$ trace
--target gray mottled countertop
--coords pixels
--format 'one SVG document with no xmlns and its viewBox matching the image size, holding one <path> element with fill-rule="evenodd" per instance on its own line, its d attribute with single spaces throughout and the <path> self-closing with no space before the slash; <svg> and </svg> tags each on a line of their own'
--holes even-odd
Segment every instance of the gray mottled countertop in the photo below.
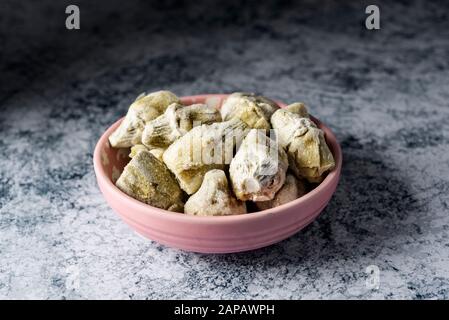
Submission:
<svg viewBox="0 0 449 320">
<path fill-rule="evenodd" d="M 33 7 L 25 1 L 3 2 L 0 26 L 0 298 L 76 299 L 247 298 L 303 299 L 372 298 L 449 298 L 449 6 L 441 1 L 381 3 L 381 30 L 369 31 L 364 28 L 365 4 L 341 1 L 310 2 L 293 8 L 276 2 L 239 8 L 233 2 L 216 8 L 199 5 L 188 8 L 173 1 L 171 6 L 141 2 L 103 6 L 81 1 L 81 31 L 65 31 L 64 0 L 57 5 L 48 0 Z M 130 103 L 140 92 L 168 89 L 180 95 L 241 91 L 255 91 L 286 102 L 301 100 L 307 103 L 314 114 L 333 129 L 343 149 L 344 162 L 340 184 L 331 202 L 318 219 L 298 234 L 278 244 L 252 252 L 226 255 L 206 255 L 182 252 L 139 237 L 124 224 L 107 205 L 96 184 L 92 163 L 94 145 L 102 132 L 125 112 Z M 372 285 L 378 269 L 379 286 Z"/>
</svg>

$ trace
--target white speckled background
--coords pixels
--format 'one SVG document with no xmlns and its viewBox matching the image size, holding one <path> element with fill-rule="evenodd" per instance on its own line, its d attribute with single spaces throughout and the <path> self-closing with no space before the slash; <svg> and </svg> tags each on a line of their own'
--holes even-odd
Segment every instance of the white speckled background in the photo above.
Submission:
<svg viewBox="0 0 449 320">
<path fill-rule="evenodd" d="M 366 2 L 332 1 L 311 1 L 292 7 L 287 3 L 269 2 L 263 6 L 253 4 L 240 9 L 233 1 L 221 7 L 187 6 L 181 1 L 170 1 L 171 5 L 132 1 L 125 4 L 94 5 L 81 1 L 81 31 L 64 30 L 65 3 L 46 0 L 33 5 L 25 1 L 1 2 L 0 28 L 0 299 L 98 299 L 229 298 L 320 299 L 355 298 L 370 299 L 449 298 L 449 5 L 444 1 L 381 2 L 381 31 L 367 31 L 364 26 Z M 314 114 L 332 128 L 341 143 L 344 159 L 341 182 L 331 202 L 318 219 L 300 233 L 276 245 L 248 253 L 225 255 L 206 255 L 181 252 L 141 238 L 132 232 L 108 207 L 97 187 L 92 165 L 92 155 L 95 143 L 104 130 L 127 110 L 128 106 L 140 92 L 170 89 L 179 95 L 240 91 L 255 91 L 286 102 L 301 100 L 307 103 Z M 375 264 L 380 270 L 380 288 L 367 289 L 365 268 Z"/>
</svg>

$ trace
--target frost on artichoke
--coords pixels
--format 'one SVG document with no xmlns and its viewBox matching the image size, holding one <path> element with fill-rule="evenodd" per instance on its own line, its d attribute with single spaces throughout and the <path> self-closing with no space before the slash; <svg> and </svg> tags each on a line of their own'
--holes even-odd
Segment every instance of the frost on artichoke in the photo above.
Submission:
<svg viewBox="0 0 449 320">
<path fill-rule="evenodd" d="M 307 109 L 304 103 L 298 102 L 297 102 L 287 106 L 285 109 L 300 116 L 305 118 L 309 118 L 309 114 Z"/>
<path fill-rule="evenodd" d="M 219 216 L 243 214 L 247 212 L 245 203 L 237 200 L 230 189 L 226 175 L 223 170 L 210 170 L 205 175 L 202 184 L 198 191 L 189 198 L 185 205 L 184 210 L 185 213 L 190 215 L 207 216 Z"/>
<path fill-rule="evenodd" d="M 188 132 L 195 126 L 203 124 L 208 124 L 221 121 L 221 116 L 218 110 L 203 104 L 197 104 L 186 106 L 184 106 L 178 103 L 175 103 L 170 105 L 164 113 L 155 119 L 146 124 L 142 136 L 142 143 L 150 149 L 157 148 L 166 148 L 176 140 Z"/>
<path fill-rule="evenodd" d="M 262 129 L 270 129 L 270 119 L 272 115 L 279 107 L 275 102 L 267 98 L 250 93 L 241 93 L 237 92 L 228 96 L 221 107 L 221 114 L 224 121 L 237 118 L 246 123 L 249 128 Z"/>
<path fill-rule="evenodd" d="M 285 180 L 286 173 L 288 166 L 287 156 L 282 148 L 280 148 L 275 140 L 270 138 L 265 135 L 265 130 L 252 129 L 245 138 L 235 156 L 232 160 L 229 170 L 233 188 L 236 197 L 240 200 L 265 201 L 273 199 L 276 193 L 282 186 Z"/>
<path fill-rule="evenodd" d="M 140 95 L 130 107 L 124 119 L 118 127 L 109 138 L 109 141 L 112 147 L 119 148 L 126 148 L 141 143 L 142 133 L 146 123 L 154 119 L 163 113 L 170 104 L 179 102 L 179 98 L 169 91 L 158 91 L 147 95 Z"/>
<path fill-rule="evenodd" d="M 186 193 L 191 194 L 195 193 L 199 188 L 207 171 L 214 169 L 224 169 L 226 165 L 230 163 L 233 155 L 233 151 L 236 146 L 240 144 L 246 132 L 246 125 L 238 119 L 233 119 L 228 121 L 195 127 L 168 147 L 163 156 L 163 161 L 167 166 L 175 175 L 179 182 L 181 187 Z"/>
<path fill-rule="evenodd" d="M 165 149 L 159 148 L 154 148 L 156 149 L 152 149 L 148 151 L 160 161 L 163 162 L 163 154 L 165 151 Z"/>
<path fill-rule="evenodd" d="M 165 149 L 160 148 L 156 148 L 152 149 L 151 150 L 142 144 L 138 144 L 131 147 L 129 157 L 132 158 L 139 152 L 142 151 L 148 151 L 160 161 L 163 162 L 162 158 L 163 152 L 164 154 Z"/>
<path fill-rule="evenodd" d="M 130 196 L 144 203 L 160 208 L 172 211 L 182 212 L 183 206 L 183 193 L 175 179 L 165 165 L 149 152 L 142 150 L 137 153 L 125 167 L 116 184 L 118 188 Z"/>
<path fill-rule="evenodd" d="M 304 181 L 297 179 L 293 174 L 287 174 L 284 185 L 282 187 L 276 194 L 272 200 L 266 201 L 255 202 L 256 207 L 261 210 L 264 210 L 276 207 L 294 200 L 300 197 L 306 193 L 306 187 Z"/>
<path fill-rule="evenodd" d="M 145 146 L 141 144 L 137 144 L 133 146 L 132 146 L 130 150 L 129 157 L 129 158 L 133 158 L 135 156 L 141 151 L 149 151 L 149 149 Z"/>
<path fill-rule="evenodd" d="M 290 167 L 298 178 L 304 178 L 311 182 L 320 182 L 323 178 L 323 174 L 335 167 L 335 162 L 332 154 L 326 143 L 323 131 L 316 126 L 314 122 L 307 117 L 304 117 L 304 111 L 298 112 L 298 108 L 289 106 L 287 109 L 280 109 L 273 114 L 271 118 L 271 122 L 274 129 L 276 129 L 280 144 L 287 152 L 289 159 Z"/>
</svg>

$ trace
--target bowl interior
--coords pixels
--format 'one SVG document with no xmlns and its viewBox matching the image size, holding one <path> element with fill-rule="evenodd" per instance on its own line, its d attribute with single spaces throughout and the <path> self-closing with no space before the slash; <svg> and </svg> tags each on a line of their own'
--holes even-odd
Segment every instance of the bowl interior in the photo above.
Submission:
<svg viewBox="0 0 449 320">
<path fill-rule="evenodd" d="M 130 148 L 115 149 L 110 146 L 107 138 L 119 124 L 122 120 L 119 120 L 105 132 L 106 137 L 102 137 L 96 147 L 94 158 L 94 162 L 96 166 L 97 175 L 105 175 L 108 181 L 112 183 L 117 192 L 126 198 L 130 198 L 118 189 L 114 184 L 122 172 L 124 167 L 130 160 L 129 156 Z M 317 193 L 322 185 L 329 183 L 331 179 L 338 179 L 339 174 L 341 167 L 341 151 L 333 133 L 316 118 L 310 117 L 324 132 L 326 140 L 335 158 L 336 164 L 336 168 L 326 176 L 323 182 L 304 196 L 292 202 L 298 201 L 303 198 L 312 196 L 313 193 Z M 210 94 L 206 95 L 201 95 L 185 97 L 181 98 L 182 103 L 186 105 L 197 103 L 204 103 L 212 107 L 220 108 L 227 95 L 223 94 Z M 139 204 L 158 210 L 162 210 L 168 213 L 174 213 L 165 210 L 152 207 L 143 203 Z M 280 107 L 285 107 L 285 103 L 277 102 Z M 280 207 L 288 205 L 289 204 L 285 204 Z M 263 211 L 269 211 L 270 209 Z M 198 219 L 199 217 L 194 217 Z M 131 200 L 138 201 L 133 199 Z"/>
</svg>

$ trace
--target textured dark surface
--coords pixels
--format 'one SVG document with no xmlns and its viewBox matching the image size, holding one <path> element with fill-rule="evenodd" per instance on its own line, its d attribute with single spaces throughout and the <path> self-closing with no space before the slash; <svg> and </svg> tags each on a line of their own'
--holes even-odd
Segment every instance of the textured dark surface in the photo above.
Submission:
<svg viewBox="0 0 449 320">
<path fill-rule="evenodd" d="M 315 1 L 295 6 L 285 3 L 240 8 L 234 3 L 214 8 L 198 5 L 189 8 L 182 2 L 166 5 L 131 2 L 119 5 L 92 5 L 81 1 L 81 31 L 65 31 L 65 1 L 40 1 L 37 7 L 22 1 L 1 2 L 0 34 L 0 298 L 7 298 L 294 298 L 449 298 L 449 5 L 443 2 L 381 3 L 381 31 L 367 31 L 364 26 L 366 3 Z M 92 165 L 92 153 L 97 139 L 108 126 L 126 112 L 128 106 L 140 92 L 168 89 L 180 95 L 240 91 L 255 91 L 286 102 L 305 101 L 313 113 L 333 129 L 341 143 L 344 159 L 341 182 L 332 200 L 320 217 L 302 232 L 276 245 L 249 253 L 222 255 L 191 254 L 162 246 L 136 236 L 107 206 L 97 187 Z M 366 286 L 366 267 L 376 265 L 380 271 L 380 287 L 372 290 Z"/>
</svg>

